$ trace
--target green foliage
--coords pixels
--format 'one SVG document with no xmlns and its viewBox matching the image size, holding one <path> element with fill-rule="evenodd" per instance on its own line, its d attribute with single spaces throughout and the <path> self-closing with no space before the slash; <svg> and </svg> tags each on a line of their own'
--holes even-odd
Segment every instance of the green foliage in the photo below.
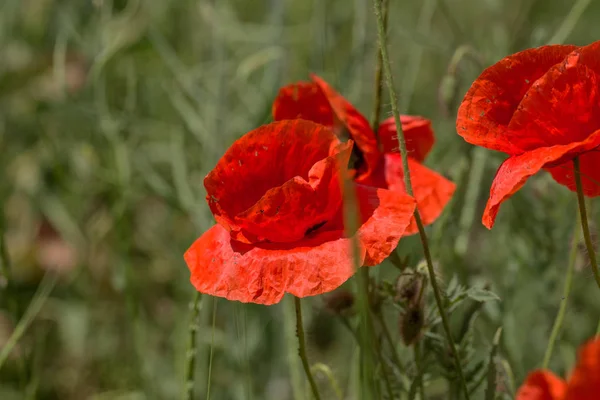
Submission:
<svg viewBox="0 0 600 400">
<path fill-rule="evenodd" d="M 366 115 L 370 115 L 374 91 L 376 33 L 371 0 L 204 0 L 1 0 L 0 5 L 0 133 L 1 277 L 8 268 L 8 279 L 0 279 L 0 399 L 179 399 L 184 387 L 192 289 L 182 254 L 197 236 L 214 222 L 204 200 L 203 178 L 234 139 L 270 119 L 270 104 L 282 84 L 307 78 L 310 71 L 322 75 Z M 510 398 L 529 370 L 540 366 L 561 295 L 576 211 L 576 196 L 541 173 L 504 205 L 492 232 L 479 223 L 491 181 L 504 156 L 486 151 L 479 153 L 454 133 L 455 108 L 470 84 L 483 68 L 509 53 L 555 40 L 584 45 L 600 37 L 600 2 L 588 2 L 585 12 L 570 13 L 571 2 L 536 0 L 440 0 L 436 1 L 390 1 L 389 47 L 401 111 L 432 118 L 438 141 L 426 164 L 457 182 L 457 193 L 441 218 L 427 230 L 461 362 L 473 399 L 483 398 L 495 371 L 496 398 Z M 194 388 L 198 398 L 204 398 L 211 368 L 211 398 L 220 400 L 295 399 L 308 392 L 298 361 L 286 298 L 281 305 L 266 307 L 221 301 L 213 316 L 212 301 L 203 301 L 199 309 Z M 428 399 L 460 399 L 456 371 L 428 284 L 422 302 L 409 305 L 395 299 L 394 284 L 401 269 L 419 272 L 422 250 L 418 236 L 403 238 L 396 254 L 370 273 L 381 297 L 375 310 L 373 339 L 382 350 L 374 369 L 379 383 L 387 373 L 395 396 L 418 398 L 421 382 Z M 323 398 L 350 398 L 358 392 L 356 316 L 331 316 L 320 297 L 303 300 L 309 357 Z M 580 252 L 570 300 L 549 368 L 561 374 L 572 366 L 577 346 L 596 332 L 600 307 L 585 252 Z M 417 369 L 413 347 L 402 343 L 399 321 L 412 306 L 425 313 L 423 326 L 417 327 L 420 364 Z M 389 99 L 384 95 L 382 117 L 389 116 Z M 499 325 L 503 335 L 498 342 L 492 341 Z"/>
</svg>

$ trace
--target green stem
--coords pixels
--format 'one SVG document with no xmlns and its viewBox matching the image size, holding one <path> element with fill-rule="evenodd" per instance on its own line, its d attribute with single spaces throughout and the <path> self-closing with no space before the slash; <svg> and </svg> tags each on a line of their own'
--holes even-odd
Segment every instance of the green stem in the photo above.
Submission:
<svg viewBox="0 0 600 400">
<path fill-rule="evenodd" d="M 578 202 L 579 206 L 582 230 L 591 266 L 594 277 L 599 288 L 600 288 L 600 274 L 596 257 L 591 238 L 584 195 L 581 177 L 579 158 L 577 157 L 573 159 Z"/>
<path fill-rule="evenodd" d="M 210 400 L 211 395 L 212 367 L 213 363 L 214 347 L 215 327 L 216 323 L 217 305 L 217 298 L 213 297 L 212 323 L 211 346 L 210 345 L 209 361 L 207 381 L 207 389 L 206 400 Z"/>
<path fill-rule="evenodd" d="M 197 350 L 196 345 L 196 339 L 198 328 L 198 319 L 200 308 L 201 293 L 196 292 L 192 301 L 190 304 L 191 311 L 191 315 L 188 330 L 188 343 L 186 353 L 185 385 L 184 388 L 183 399 L 188 400 L 194 399 L 195 366 Z"/>
<path fill-rule="evenodd" d="M 377 50 L 377 55 L 375 77 L 375 96 L 373 110 L 372 112 L 371 125 L 376 138 L 379 141 L 378 133 L 382 99 L 382 93 L 383 87 L 382 83 L 383 73 L 382 59 L 381 52 Z M 387 31 L 388 19 L 388 0 L 382 0 L 383 18 L 384 30 Z"/>
<path fill-rule="evenodd" d="M 388 395 L 390 399 L 393 399 L 394 397 L 392 386 L 389 377 L 387 367 L 385 360 L 383 356 L 381 345 L 376 339 L 374 344 L 381 367 L 382 374 Z"/>
<path fill-rule="evenodd" d="M 422 367 L 420 347 L 420 343 L 414 343 L 414 355 L 415 363 L 417 371 L 417 375 L 416 379 L 418 380 L 419 395 L 421 400 L 426 400 L 423 378 L 423 372 Z"/>
<path fill-rule="evenodd" d="M 390 346 L 392 353 L 392 358 L 394 362 L 397 366 L 398 370 L 402 373 L 404 372 L 404 368 L 400 360 L 396 347 L 396 345 L 393 339 L 390 331 L 385 321 L 381 312 L 376 314 L 380 323 L 384 335 Z"/>
<path fill-rule="evenodd" d="M 387 50 L 386 37 L 381 9 L 381 4 L 380 0 L 374 0 L 377 23 L 380 48 L 382 56 L 384 72 L 388 88 L 392 111 L 395 120 L 400 150 L 402 158 L 405 188 L 408 194 L 413 196 L 413 191 L 408 163 L 408 157 L 405 139 L 400 120 L 398 103 L 392 76 L 389 56 Z M 414 216 L 419 232 L 427 265 L 429 276 L 442 322 L 452 354 L 455 360 L 457 370 L 464 394 L 466 399 L 469 400 L 469 393 L 457 350 L 453 340 L 449 322 L 444 307 L 442 296 L 435 274 L 427 237 L 418 209 L 415 209 Z"/>
<path fill-rule="evenodd" d="M 299 348 L 299 355 L 313 394 L 314 398 L 317 400 L 321 400 L 318 390 L 318 388 L 314 379 L 311 372 L 306 353 L 305 342 L 305 336 L 303 327 L 302 316 L 301 302 L 298 297 L 294 297 L 296 316 L 296 326 Z"/>
<path fill-rule="evenodd" d="M 5 226 L 4 215 L 2 207 L 0 207 L 0 262 L 1 268 L 0 272 L 4 277 L 6 285 L 9 283 L 11 270 L 10 265 L 10 260 L 5 240 Z M 0 282 L 0 289 L 2 285 L 2 282 Z"/>
<path fill-rule="evenodd" d="M 578 251 L 578 245 L 580 238 L 580 232 L 579 227 L 575 226 L 575 229 L 569 259 L 569 263 L 567 268 L 567 272 L 565 277 L 562 297 L 557 315 L 556 316 L 543 360 L 542 365 L 542 369 L 547 369 L 551 358 L 555 343 L 562 326 L 566 312 L 567 305 L 572 283 Z"/>
</svg>

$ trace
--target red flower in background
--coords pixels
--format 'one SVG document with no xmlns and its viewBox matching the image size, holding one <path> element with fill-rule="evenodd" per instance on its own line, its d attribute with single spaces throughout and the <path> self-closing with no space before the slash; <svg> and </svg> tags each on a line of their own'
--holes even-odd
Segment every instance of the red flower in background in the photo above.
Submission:
<svg viewBox="0 0 600 400">
<path fill-rule="evenodd" d="M 350 240 L 344 230 L 340 178 L 346 173 L 353 142 L 341 143 L 328 127 L 303 120 L 273 122 L 243 136 L 230 147 L 204 181 L 209 205 L 217 223 L 200 237 L 184 255 L 191 274 L 191 281 L 198 291 L 232 300 L 265 304 L 277 303 L 286 292 L 302 297 L 325 293 L 338 287 L 354 273 Z M 399 193 L 356 184 L 355 189 L 360 211 L 361 224 L 356 234 L 362 251 L 357 256 L 362 266 L 378 265 L 393 251 L 412 218 L 416 202 L 412 197 Z"/>
<path fill-rule="evenodd" d="M 600 41 L 584 47 L 554 45 L 525 50 L 505 58 L 485 70 L 473 84 L 467 93 L 458 112 L 457 131 L 467 142 L 494 150 L 505 152 L 510 156 L 500 167 L 493 182 L 488 202 L 483 217 L 483 224 L 489 228 L 493 226 L 500 204 L 521 188 L 529 177 L 542 169 L 549 171 L 557 182 L 574 191 L 576 187 L 572 160 L 579 156 L 584 194 L 591 197 L 600 195 L 600 157 L 597 151 L 600 144 Z"/>
<path fill-rule="evenodd" d="M 556 376 L 549 371 L 539 370 L 529 374 L 525 382 L 519 389 L 517 393 L 516 400 L 597 400 L 600 396 L 600 337 L 587 343 L 580 349 L 577 364 L 569 379 L 566 381 Z"/>
<path fill-rule="evenodd" d="M 273 115 L 275 120 L 293 119 L 298 118 L 313 121 L 332 128 L 339 137 L 349 136 L 355 143 L 355 152 L 359 155 L 353 163 L 356 182 L 405 193 L 403 178 L 402 162 L 398 149 L 397 134 L 393 117 L 383 121 L 376 137 L 367 120 L 344 98 L 319 77 L 312 75 L 312 82 L 299 82 L 283 87 L 280 91 L 273 105 Z M 435 140 L 430 121 L 422 117 L 402 115 L 401 119 L 409 153 L 409 165 L 415 200 L 424 223 L 429 224 L 435 221 L 454 193 L 455 184 L 421 164 L 431 149 Z M 418 232 L 414 218 L 405 234 L 413 234 Z M 377 136 L 381 142 L 381 148 L 378 146 Z"/>
</svg>

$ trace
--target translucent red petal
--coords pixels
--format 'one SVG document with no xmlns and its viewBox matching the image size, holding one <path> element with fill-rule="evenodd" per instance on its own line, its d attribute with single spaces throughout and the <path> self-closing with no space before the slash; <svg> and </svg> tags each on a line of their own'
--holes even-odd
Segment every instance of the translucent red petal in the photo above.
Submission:
<svg viewBox="0 0 600 400">
<path fill-rule="evenodd" d="M 370 187 L 371 186 L 356 185 L 356 192 L 362 218 L 362 224 L 358 231 L 358 236 L 361 246 L 366 251 L 364 265 L 369 266 L 379 265 L 396 247 L 401 237 L 405 235 L 415 209 L 415 200 L 404 193 Z"/>
<path fill-rule="evenodd" d="M 536 371 L 530 374 L 529 374 L 526 380 L 517 392 L 516 400 L 564 400 L 564 396 L 566 389 L 566 383 L 561 379 L 549 372 L 545 371 Z"/>
<path fill-rule="evenodd" d="M 530 136 L 509 137 L 507 128 L 519 104 L 530 87 L 553 66 L 561 62 L 576 46 L 550 45 L 523 51 L 505 58 L 485 70 L 475 81 L 465 96 L 459 109 L 456 126 L 458 134 L 471 144 L 477 145 L 511 154 L 518 154 L 530 148 L 529 144 Z"/>
<path fill-rule="evenodd" d="M 490 195 L 484 213 L 482 222 L 489 230 L 493 225 L 500 205 L 524 185 L 527 179 L 545 166 L 549 166 L 560 165 L 570 160 L 574 157 L 592 150 L 600 145 L 600 130 L 590 136 L 585 141 L 573 143 L 566 145 L 560 145 L 549 147 L 543 147 L 515 156 L 508 158 L 500 167 L 496 174 L 490 191 Z"/>
<path fill-rule="evenodd" d="M 418 161 L 423 162 L 433 146 L 435 139 L 430 120 L 419 116 L 401 115 L 400 117 L 406 143 L 408 154 L 414 159 Z M 392 116 L 381 123 L 378 131 L 378 135 L 381 142 L 384 153 L 399 153 L 399 147 L 395 119 Z"/>
<path fill-rule="evenodd" d="M 600 393 L 600 337 L 587 343 L 580 349 L 577 364 L 569 379 L 567 391 L 564 400 L 598 400 Z"/>
<path fill-rule="evenodd" d="M 259 245 L 243 244 L 232 240 L 227 230 L 218 224 L 210 229 L 194 242 L 184 255 L 185 260 L 191 273 L 191 283 L 200 292 L 233 300 L 269 305 L 279 302 L 286 292 L 302 297 L 316 295 L 334 290 L 348 279 L 353 273 L 350 240 L 343 237 L 343 231 L 330 231 L 313 235 L 296 243 L 279 244 L 275 243 L 267 243 Z M 364 261 L 364 254 L 358 254 L 359 262 Z"/>
<path fill-rule="evenodd" d="M 313 82 L 298 82 L 281 88 L 273 104 L 272 109 L 273 117 L 275 121 L 290 119 L 303 119 L 315 122 L 330 127 L 334 125 L 334 113 L 327 99 L 317 84 Z"/>
<path fill-rule="evenodd" d="M 509 131 L 508 138 L 515 141 L 519 141 L 521 148 L 526 149 L 556 145 L 562 145 L 582 141 L 600 128 L 600 76 L 587 66 L 580 63 L 579 49 L 567 56 L 563 62 L 549 69 L 547 73 L 534 83 L 523 98 L 508 127 Z"/>
<path fill-rule="evenodd" d="M 456 188 L 455 184 L 439 174 L 409 157 L 408 162 L 411 175 L 411 181 L 413 188 L 413 192 L 422 221 L 426 225 L 433 223 L 441 214 L 444 208 L 451 199 Z M 385 168 L 383 172 L 386 185 L 390 190 L 399 192 L 406 193 L 404 182 L 404 174 L 402 166 L 402 160 L 400 154 L 385 154 Z M 406 230 L 406 235 L 411 235 L 419 232 L 415 221 L 413 217 L 409 226 Z"/>
<path fill-rule="evenodd" d="M 340 181 L 346 170 L 352 149 L 352 141 L 338 145 L 339 152 L 316 163 L 310 170 L 306 179 L 297 176 L 289 180 L 282 185 L 270 189 L 252 206 L 235 217 L 236 225 L 240 227 L 244 236 L 248 237 L 249 232 L 257 241 L 294 242 L 303 238 L 307 232 L 332 220 L 342 205 L 342 197 Z M 238 238 L 232 231 L 232 237 Z"/>
<path fill-rule="evenodd" d="M 330 105 L 337 117 L 348 131 L 351 137 L 364 155 L 366 161 L 369 166 L 374 167 L 380 154 L 375 136 L 367 120 L 354 106 L 338 93 L 322 79 L 313 74 L 311 78 L 319 87 L 327 99 Z"/>
<path fill-rule="evenodd" d="M 319 171 L 313 169 L 316 163 L 327 158 L 332 154 L 341 151 L 337 147 L 339 142 L 331 130 L 321 125 L 302 120 L 275 122 L 259 128 L 243 136 L 232 145 L 205 179 L 204 183 L 207 191 L 207 201 L 217 221 L 232 230 L 241 230 L 245 217 L 257 223 L 275 218 L 290 219 L 289 215 L 284 216 L 284 210 L 291 214 L 300 210 L 287 208 L 277 211 L 277 202 L 285 192 L 297 196 L 317 196 L 325 199 L 330 193 L 333 203 L 339 195 L 339 189 L 324 181 L 324 187 L 331 189 L 331 193 L 319 187 L 320 181 L 318 176 L 313 175 L 317 172 L 331 174 L 333 165 L 329 162 L 330 168 Z M 273 203 L 268 214 L 260 216 L 255 215 L 269 206 L 271 199 Z M 260 208 L 255 210 L 251 207 L 258 203 Z M 281 188 L 277 194 L 273 192 L 274 188 Z M 311 194 L 311 189 L 315 189 L 319 194 Z M 252 232 L 258 236 L 262 232 Z"/>
</svg>

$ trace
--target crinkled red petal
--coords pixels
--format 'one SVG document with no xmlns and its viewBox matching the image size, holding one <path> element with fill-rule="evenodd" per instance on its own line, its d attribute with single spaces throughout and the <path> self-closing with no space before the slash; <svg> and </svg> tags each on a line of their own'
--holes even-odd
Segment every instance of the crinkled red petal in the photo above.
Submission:
<svg viewBox="0 0 600 400">
<path fill-rule="evenodd" d="M 410 196 L 404 193 L 361 185 L 356 185 L 356 193 L 362 219 L 362 224 L 358 231 L 358 236 L 361 246 L 366 252 L 364 265 L 369 266 L 377 265 L 387 258 L 396 247 L 400 239 L 404 234 L 413 216 L 415 208 L 415 200 Z"/>
<path fill-rule="evenodd" d="M 600 196 L 600 149 L 595 149 L 579 156 L 581 178 L 584 194 L 588 197 L 593 197 Z M 567 187 L 572 191 L 576 191 L 576 187 L 573 162 L 570 160 L 557 166 L 545 169 L 551 173 L 555 181 Z"/>
<path fill-rule="evenodd" d="M 317 84 L 312 82 L 298 82 L 286 86 L 280 89 L 272 107 L 272 112 L 274 120 L 303 119 L 315 122 L 330 127 L 334 126 L 334 113 L 327 99 Z"/>
<path fill-rule="evenodd" d="M 269 305 L 279 302 L 286 292 L 301 297 L 316 295 L 334 290 L 354 274 L 350 240 L 343 237 L 343 231 L 330 231 L 314 234 L 296 243 L 266 243 L 258 245 L 240 243 L 232 240 L 228 231 L 217 223 L 192 244 L 184 256 L 191 274 L 190 282 L 200 292 L 233 300 Z M 361 264 L 365 254 L 358 254 Z"/>
<path fill-rule="evenodd" d="M 500 205 L 524 185 L 527 179 L 545 166 L 550 166 L 559 165 L 579 155 L 587 152 L 596 148 L 600 145 L 600 131 L 598 131 L 584 141 L 563 145 L 539 148 L 519 155 L 510 157 L 502 164 L 497 172 L 492 185 L 489 198 L 485 209 L 482 221 L 485 226 L 490 230 L 493 225 Z"/>
<path fill-rule="evenodd" d="M 568 382 L 568 387 L 564 400 L 597 400 L 600 395 L 600 338 L 590 341 L 581 348 L 579 352 L 577 364 Z"/>
<path fill-rule="evenodd" d="M 513 117 L 508 128 L 510 133 L 507 137 L 520 143 L 520 147 L 524 149 L 561 145 L 582 141 L 600 128 L 600 75 L 580 62 L 579 48 L 567 56 L 563 62 L 549 69 L 547 73 L 533 84 L 524 97 Z"/>
<path fill-rule="evenodd" d="M 515 111 L 526 93 L 536 80 L 543 76 L 552 66 L 560 63 L 576 47 L 564 45 L 550 45 L 523 51 L 505 58 L 488 68 L 477 78 L 468 91 L 459 109 L 456 125 L 458 133 L 469 143 L 504 152 L 512 155 L 521 153 L 529 148 L 531 136 L 509 137 L 507 128 Z"/>
<path fill-rule="evenodd" d="M 338 145 L 339 152 L 316 163 L 309 172 L 307 180 L 297 176 L 286 182 L 282 185 L 268 190 L 257 202 L 248 209 L 235 217 L 235 222 L 242 230 L 244 237 L 254 236 L 257 241 L 288 242 L 295 242 L 302 239 L 307 233 L 325 224 L 335 216 L 342 205 L 341 178 L 346 170 L 352 149 L 352 141 Z M 232 231 L 232 238 L 239 240 L 238 236 Z"/>
<path fill-rule="evenodd" d="M 451 199 L 456 188 L 455 184 L 441 175 L 421 164 L 415 160 L 409 157 L 408 162 L 411 175 L 411 181 L 413 188 L 413 192 L 422 221 L 426 225 L 433 223 L 441 214 L 444 208 Z M 385 167 L 384 171 L 385 181 L 389 189 L 397 192 L 406 193 L 404 183 L 404 175 L 401 156 L 398 154 L 385 154 Z M 413 217 L 410 224 L 404 235 L 410 235 L 418 233 L 418 228 L 415 220 Z"/>
<path fill-rule="evenodd" d="M 517 392 L 516 400 L 564 400 L 564 396 L 567 386 L 565 382 L 550 372 L 540 370 L 529 374 L 526 380 Z"/>
<path fill-rule="evenodd" d="M 425 118 L 419 116 L 401 115 L 400 117 L 409 156 L 418 161 L 423 162 L 430 151 L 435 141 L 434 133 L 431 126 L 431 121 Z M 396 127 L 394 118 L 390 117 L 382 122 L 379 127 L 378 134 L 384 153 L 399 153 L 399 146 Z"/>
<path fill-rule="evenodd" d="M 354 106 L 338 93 L 321 78 L 313 74 L 311 78 L 319 87 L 327 99 L 337 117 L 343 124 L 358 147 L 363 154 L 369 167 L 375 168 L 377 162 L 380 154 L 376 138 L 367 120 Z"/>
<path fill-rule="evenodd" d="M 303 120 L 274 122 L 256 129 L 240 138 L 231 146 L 204 180 L 208 203 L 217 221 L 230 229 L 238 230 L 239 226 L 236 222 L 236 216 L 250 208 L 264 196 L 270 189 L 278 187 L 297 177 L 307 180 L 311 170 L 316 163 L 328 157 L 340 142 L 329 129 L 319 124 Z"/>
</svg>

